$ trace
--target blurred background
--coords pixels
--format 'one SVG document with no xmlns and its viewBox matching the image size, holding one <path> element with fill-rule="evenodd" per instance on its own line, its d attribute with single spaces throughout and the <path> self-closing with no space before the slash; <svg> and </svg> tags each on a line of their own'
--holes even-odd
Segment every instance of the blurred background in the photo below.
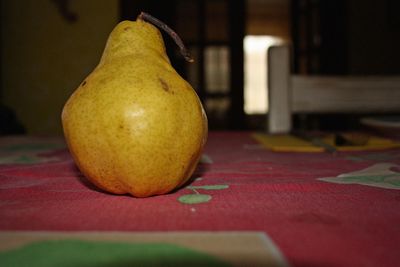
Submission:
<svg viewBox="0 0 400 267">
<path fill-rule="evenodd" d="M 1 0 L 1 45 L 0 134 L 24 133 L 38 135 L 58 135 L 62 133 L 60 118 L 62 107 L 70 95 L 98 63 L 109 33 L 118 22 L 125 19 L 135 20 L 140 11 L 146 11 L 170 25 L 182 38 L 196 60 L 193 64 L 186 63 L 170 38 L 164 35 L 168 53 L 175 69 L 194 86 L 202 101 L 208 116 L 211 130 L 265 130 L 267 109 L 267 51 L 272 45 L 289 44 L 292 49 L 292 72 L 307 75 L 391 75 L 400 74 L 400 2 L 395 0 L 246 0 L 172 0 L 168 1 L 138 0 Z M 349 127 L 354 126 L 355 114 L 300 114 L 294 121 L 296 127 L 310 127 L 317 129 Z"/>
</svg>

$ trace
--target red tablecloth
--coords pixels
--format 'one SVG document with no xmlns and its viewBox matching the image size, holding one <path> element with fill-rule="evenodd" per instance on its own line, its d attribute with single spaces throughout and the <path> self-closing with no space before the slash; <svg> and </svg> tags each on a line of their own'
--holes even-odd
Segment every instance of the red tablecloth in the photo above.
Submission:
<svg viewBox="0 0 400 267">
<path fill-rule="evenodd" d="M 40 137 L 2 138 L 0 144 L 0 228 L 2 235 L 21 231 L 93 231 L 108 232 L 112 231 L 147 232 L 263 232 L 267 234 L 291 266 L 400 266 L 399 250 L 400 240 L 400 149 L 380 151 L 336 153 L 277 153 L 266 150 L 252 138 L 250 133 L 211 132 L 202 160 L 190 184 L 170 194 L 141 199 L 126 195 L 118 196 L 101 192 L 88 183 L 75 166 L 61 139 Z"/>
</svg>

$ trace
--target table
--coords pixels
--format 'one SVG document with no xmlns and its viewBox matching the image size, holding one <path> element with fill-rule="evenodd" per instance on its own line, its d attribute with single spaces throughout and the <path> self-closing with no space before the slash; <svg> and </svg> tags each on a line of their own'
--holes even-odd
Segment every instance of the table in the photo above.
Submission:
<svg viewBox="0 0 400 267">
<path fill-rule="evenodd" d="M 256 140 L 251 132 L 211 132 L 202 159 L 190 183 L 169 194 L 147 198 L 136 198 L 126 195 L 114 195 L 102 192 L 86 181 L 74 164 L 62 138 L 25 136 L 19 137 L 4 137 L 0 139 L 0 262 L 22 266 L 46 266 L 44 262 L 69 266 L 84 262 L 102 266 L 177 266 L 399 266 L 400 220 L 400 148 L 382 150 L 327 153 L 275 152 L 267 149 Z"/>
</svg>

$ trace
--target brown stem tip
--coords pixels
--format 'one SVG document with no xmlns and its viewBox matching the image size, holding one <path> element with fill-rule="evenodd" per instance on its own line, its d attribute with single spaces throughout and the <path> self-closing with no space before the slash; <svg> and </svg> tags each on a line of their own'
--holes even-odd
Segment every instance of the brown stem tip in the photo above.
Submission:
<svg viewBox="0 0 400 267">
<path fill-rule="evenodd" d="M 180 49 L 180 51 L 183 57 L 189 62 L 194 62 L 194 60 L 191 56 L 189 52 L 186 48 L 183 42 L 176 32 L 174 31 L 167 25 L 163 22 L 147 13 L 143 12 L 141 12 L 139 16 L 136 18 L 138 19 L 149 22 L 155 25 L 163 30 L 173 39 Z"/>
</svg>

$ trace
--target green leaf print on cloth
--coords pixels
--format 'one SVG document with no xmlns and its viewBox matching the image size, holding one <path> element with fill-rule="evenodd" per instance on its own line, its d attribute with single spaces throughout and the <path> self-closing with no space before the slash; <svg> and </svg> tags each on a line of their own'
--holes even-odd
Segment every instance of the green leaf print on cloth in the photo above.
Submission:
<svg viewBox="0 0 400 267">
<path fill-rule="evenodd" d="M 377 187 L 389 189 L 400 189 L 400 165 L 392 163 L 377 163 L 367 168 L 357 171 L 341 174 L 336 177 L 317 178 L 318 180 L 335 183 L 344 184 L 358 184 Z"/>
<path fill-rule="evenodd" d="M 2 267 L 9 267 L 14 266 L 23 267 L 27 266 L 32 267 L 45 267 L 50 266 L 64 267 L 77 266 L 111 266 L 126 267 L 130 266 L 175 267 L 184 267 L 188 266 L 197 267 L 207 266 L 216 267 L 227 267 L 231 265 L 211 255 L 188 248 L 172 244 L 162 243 L 123 243 L 99 241 L 67 240 L 54 240 L 52 241 L 44 241 L 34 242 L 24 246 L 14 249 L 0 252 L 0 262 Z"/>
</svg>

